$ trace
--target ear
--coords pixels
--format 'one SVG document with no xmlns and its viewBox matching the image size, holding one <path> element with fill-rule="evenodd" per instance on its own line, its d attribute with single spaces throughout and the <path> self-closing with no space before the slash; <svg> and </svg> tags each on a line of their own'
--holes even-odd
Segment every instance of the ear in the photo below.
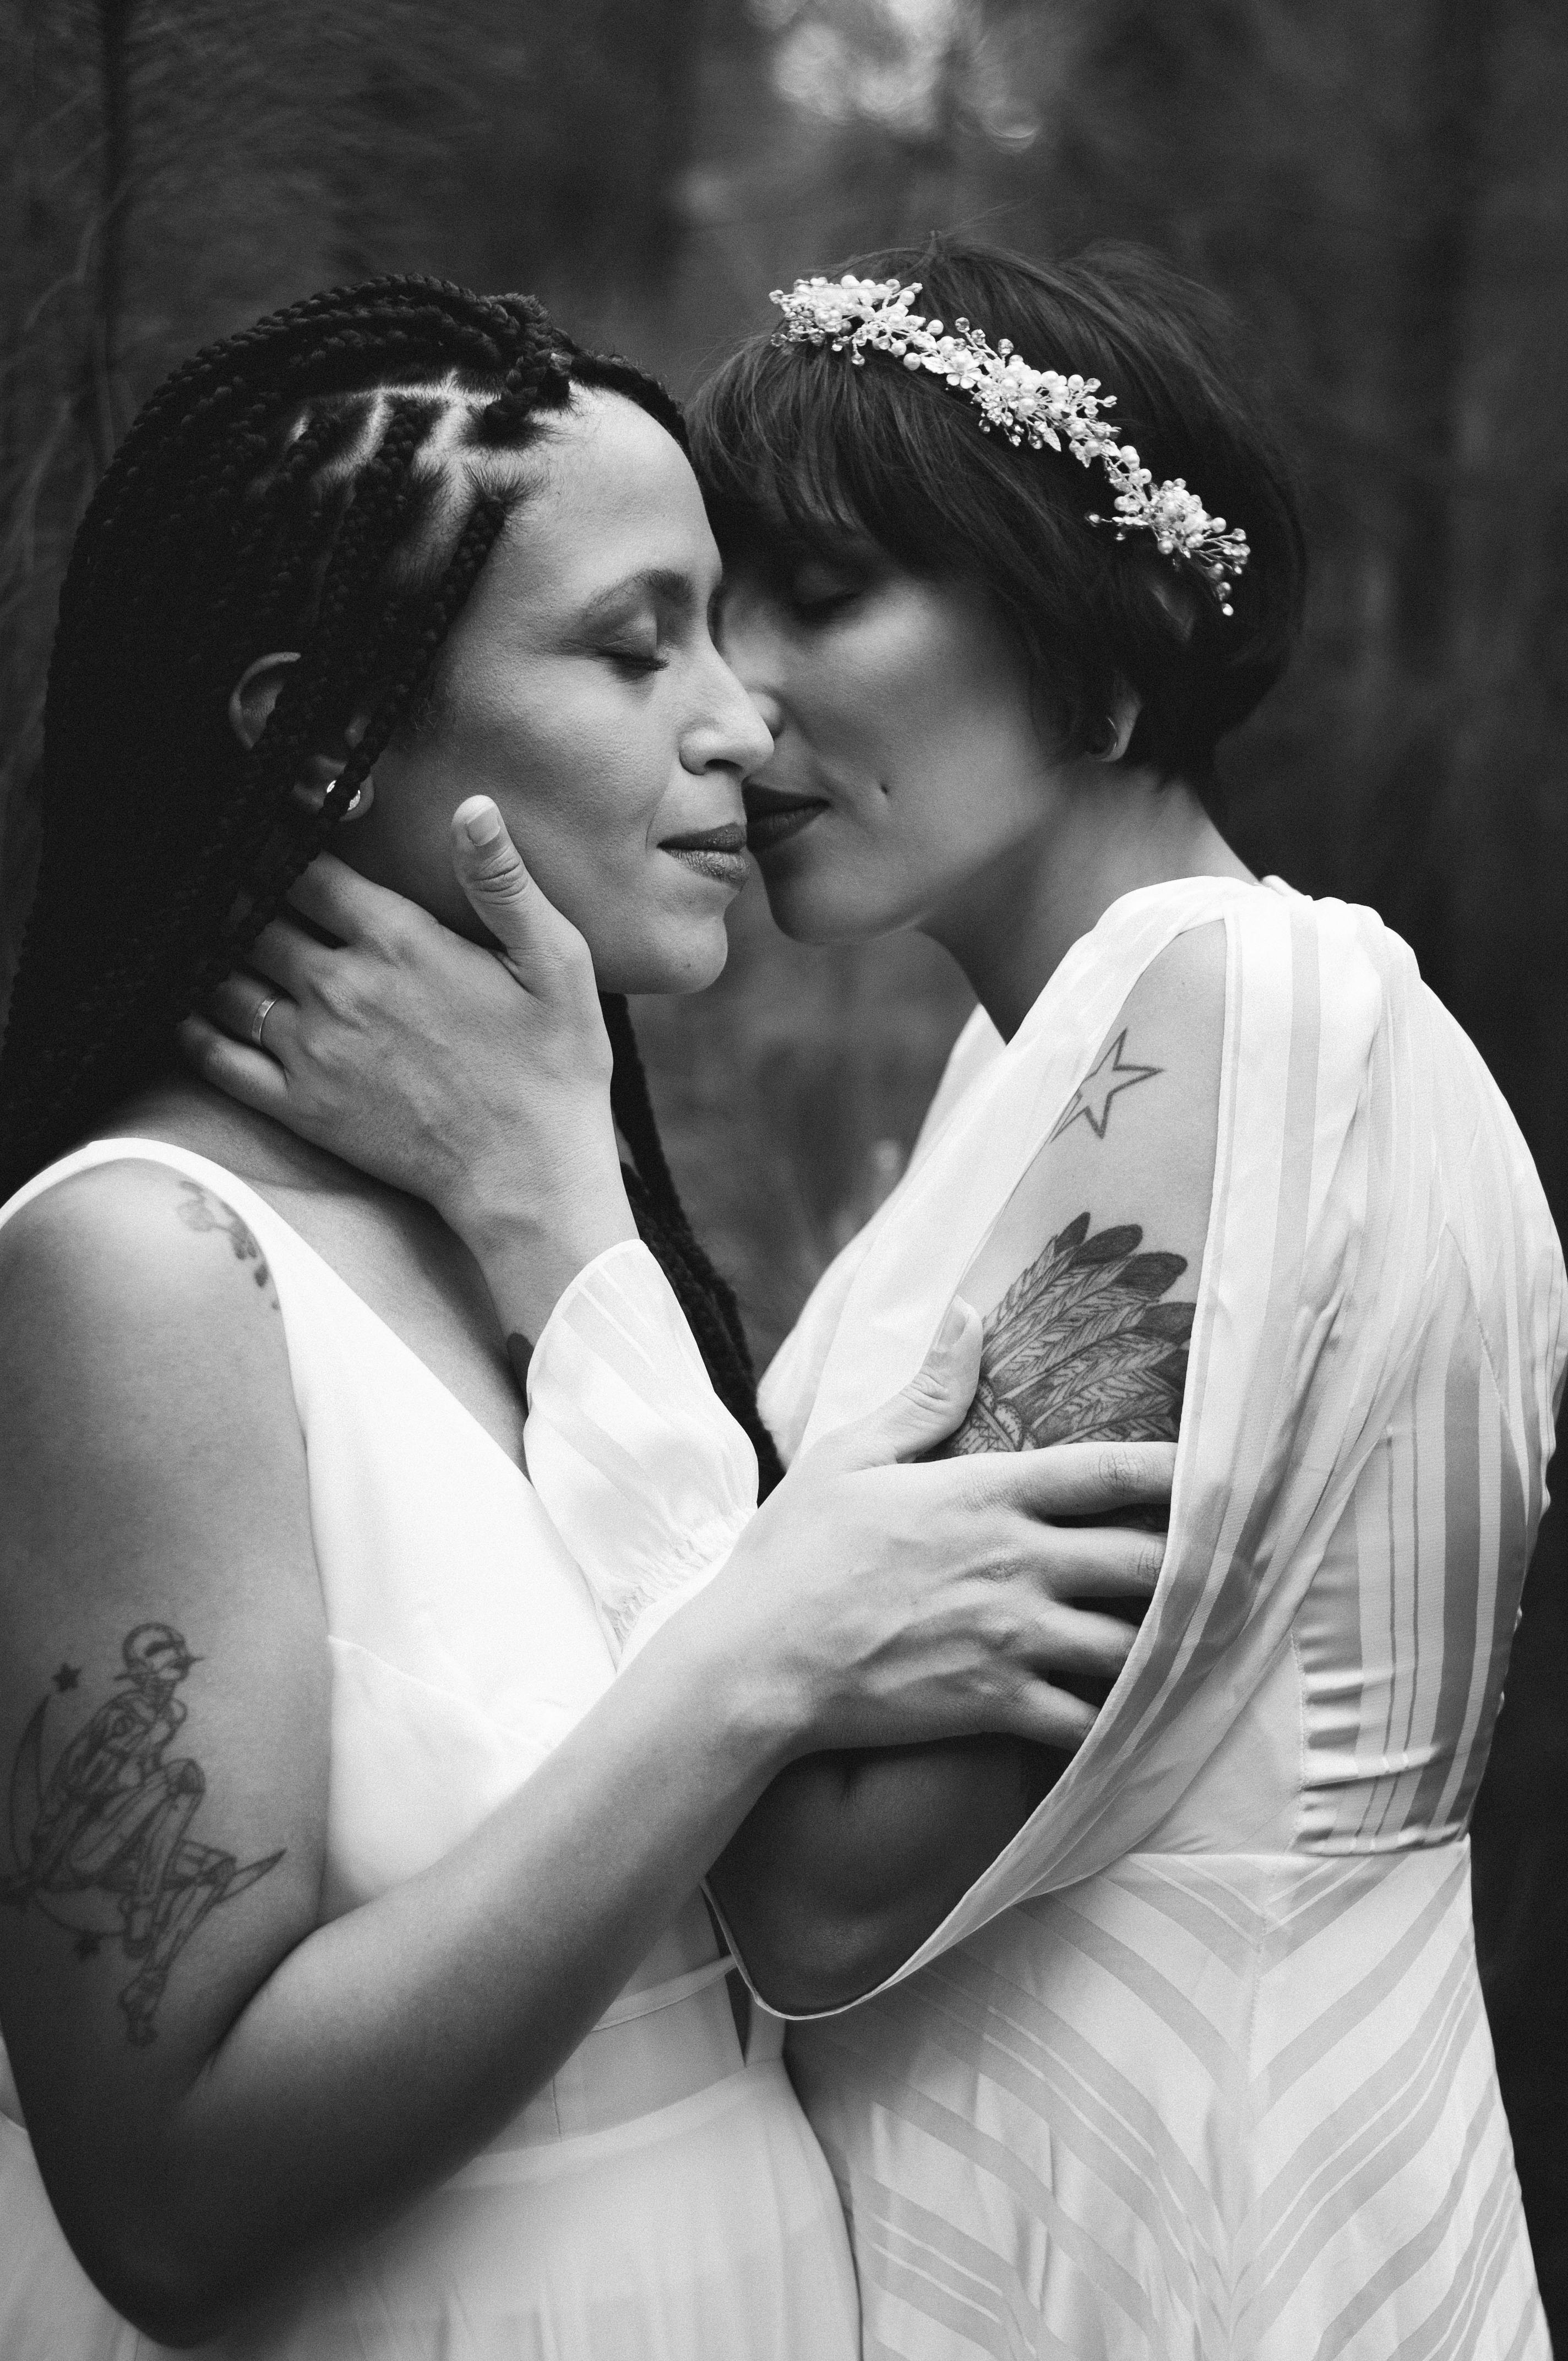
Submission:
<svg viewBox="0 0 1568 2361">
<path fill-rule="evenodd" d="M 1127 684 L 1120 684 L 1106 719 L 1107 739 L 1095 752 L 1094 759 L 1108 765 L 1120 762 L 1124 755 L 1142 708 L 1142 699 Z"/>
<path fill-rule="evenodd" d="M 247 751 L 256 746 L 271 715 L 283 686 L 287 668 L 300 662 L 298 652 L 280 652 L 259 657 L 248 666 L 230 696 L 227 710 L 231 727 Z"/>
<path fill-rule="evenodd" d="M 228 703 L 228 719 L 237 738 L 248 751 L 258 743 L 276 705 L 290 667 L 300 661 L 298 652 L 276 652 L 258 658 L 248 666 L 233 691 Z M 307 757 L 302 776 L 293 788 L 294 798 L 310 810 L 319 810 L 334 780 L 338 776 L 367 723 L 368 715 L 356 715 L 335 747 Z M 367 777 L 344 816 L 345 822 L 364 818 L 374 802 L 374 779 Z"/>
</svg>

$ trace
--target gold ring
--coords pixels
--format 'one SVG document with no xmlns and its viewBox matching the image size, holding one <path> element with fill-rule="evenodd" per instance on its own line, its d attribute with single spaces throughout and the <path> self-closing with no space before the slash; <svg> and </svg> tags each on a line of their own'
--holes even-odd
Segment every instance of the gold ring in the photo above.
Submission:
<svg viewBox="0 0 1568 2361">
<path fill-rule="evenodd" d="M 258 1048 L 263 1048 L 263 1029 L 268 1016 L 278 1002 L 280 995 L 267 995 L 258 1005 L 252 1016 L 249 1031 L 251 1043 Z"/>
</svg>

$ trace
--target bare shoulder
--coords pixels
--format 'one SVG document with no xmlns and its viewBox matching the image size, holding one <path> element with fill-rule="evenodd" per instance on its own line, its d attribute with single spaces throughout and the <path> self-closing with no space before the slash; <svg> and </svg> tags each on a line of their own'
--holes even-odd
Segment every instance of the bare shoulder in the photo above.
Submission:
<svg viewBox="0 0 1568 2361">
<path fill-rule="evenodd" d="M 237 1212 L 212 1191 L 171 1169 L 148 1161 L 118 1160 L 65 1179 L 15 1213 L 0 1231 L 0 1444 L 9 1470 L 0 1544 L 19 1543 L 18 1527 L 40 1522 L 60 1537 L 62 1497 L 112 1523 L 129 1501 L 167 1514 L 182 1496 L 197 1504 L 228 1465 L 241 1488 L 303 1484 L 303 1454 L 278 1293 L 261 1246 Z"/>
<path fill-rule="evenodd" d="M 119 1316 L 145 1312 L 153 1301 L 163 1308 L 162 1326 L 184 1313 L 208 1317 L 223 1312 L 280 1311 L 277 1291 L 263 1248 L 242 1215 L 211 1188 L 169 1167 L 147 1159 L 126 1159 L 86 1169 L 43 1191 L 0 1227 L 0 1325 L 14 1343 L 22 1341 L 27 1328 L 82 1307 L 109 1329 Z"/>
<path fill-rule="evenodd" d="M 1109 1137 L 1113 1113 L 1118 1144 L 1131 1124 L 1145 1133 L 1155 1127 L 1165 1133 L 1184 1115 L 1191 1116 L 1194 1089 L 1211 1107 L 1217 1103 L 1224 1021 L 1226 980 L 1225 932 L 1222 922 L 1213 921 L 1181 934 L 1157 955 L 1134 983 L 1053 1132 L 1053 1141 L 1084 1130 L 1103 1143 Z"/>
<path fill-rule="evenodd" d="M 985 1322 L 982 1378 L 974 1407 L 953 1445 L 959 1450 L 1022 1448 L 1092 1436 L 1168 1441 L 1177 1433 L 1192 1316 L 1212 1200 L 1225 1016 L 1226 959 L 1224 926 L 1215 921 L 1179 936 L 1133 984 L 1102 1040 L 1084 1046 L 1080 1079 L 962 1285 Z"/>
<path fill-rule="evenodd" d="M 121 1159 L 59 1181 L 0 1228 L 0 1768 L 13 1799 L 0 1879 L 0 2013 L 45 2178 L 70 2235 L 89 2239 L 115 2158 L 132 2154 L 150 2093 L 188 2081 L 271 1962 L 313 1923 L 319 1901 L 330 1721 L 330 1670 L 304 1455 L 283 1322 L 260 1244 L 233 1207 L 169 1166 Z"/>
</svg>

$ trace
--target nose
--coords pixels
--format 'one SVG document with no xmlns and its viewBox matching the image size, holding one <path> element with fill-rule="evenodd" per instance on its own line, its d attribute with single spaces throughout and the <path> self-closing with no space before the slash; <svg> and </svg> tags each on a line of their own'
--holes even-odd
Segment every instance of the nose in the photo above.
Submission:
<svg viewBox="0 0 1568 2361">
<path fill-rule="evenodd" d="M 753 708 L 762 719 L 769 732 L 771 741 L 776 742 L 784 727 L 784 712 L 782 699 L 773 688 L 759 684 L 747 682 L 742 675 L 742 686 Z"/>
<path fill-rule="evenodd" d="M 769 760 L 782 717 L 767 709 L 767 702 L 751 695 L 717 649 L 711 656 L 711 689 L 707 714 L 685 734 L 681 750 L 682 767 L 695 774 L 714 766 L 733 770 L 743 779 Z"/>
</svg>

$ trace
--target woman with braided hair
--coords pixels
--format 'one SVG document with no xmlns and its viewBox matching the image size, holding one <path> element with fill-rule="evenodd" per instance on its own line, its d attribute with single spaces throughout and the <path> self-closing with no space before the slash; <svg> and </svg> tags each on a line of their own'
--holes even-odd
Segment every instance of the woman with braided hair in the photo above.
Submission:
<svg viewBox="0 0 1568 2361">
<path fill-rule="evenodd" d="M 779 1769 L 805 1752 L 1002 1730 L 1070 1745 L 1091 1718 L 1042 1667 L 1115 1667 L 1125 1631 L 1059 1596 L 1153 1581 L 1148 1541 L 1043 1521 L 1157 1492 L 1165 1455 L 899 1468 L 958 1423 L 974 1389 L 976 1323 L 957 1313 L 915 1383 L 751 1510 L 777 1466 L 756 1413 L 735 1305 L 691 1237 L 661 1153 L 620 994 L 696 989 L 718 972 L 742 862 L 741 779 L 771 741 L 709 633 L 719 562 L 669 401 L 635 369 L 578 351 L 529 300 L 394 280 L 315 297 L 197 357 L 152 398 L 103 481 L 73 550 L 49 686 L 42 867 L 0 1065 L 0 2347 L 8 2361 L 130 2361 L 158 2342 L 267 2360 L 849 2361 L 859 2346 L 854 2280 L 835 2188 L 784 2075 L 776 2021 L 750 2022 L 697 1883 Z M 521 990 L 453 1044 L 444 1078 L 501 1155 L 402 1097 L 350 1167 L 322 1145 L 183 1072 L 174 1043 L 183 1023 L 217 1073 L 209 1000 L 262 1056 L 351 1011 L 368 969 L 382 1007 L 436 967 L 465 1007 L 499 973 L 498 943 Z M 588 1435 L 655 1424 L 673 1443 L 658 1502 L 636 1496 L 597 1590 L 562 1544 L 532 1476 L 573 1465 L 563 1382 Z M 526 1068 L 529 1120 L 560 1126 L 550 1180 L 517 1213 L 509 1023 L 561 1049 Z M 710 1499 L 708 1432 L 719 1406 L 745 1462 L 733 1499 Z M 519 1383 L 533 1337 L 552 1374 L 553 1420 L 527 1429 Z M 558 1320 L 591 1273 L 593 1319 Z M 398 1187 L 417 1140 L 425 1201 Z M 507 858 L 512 830 L 550 900 Z M 667 1613 L 696 1567 L 702 1598 Z"/>
</svg>

